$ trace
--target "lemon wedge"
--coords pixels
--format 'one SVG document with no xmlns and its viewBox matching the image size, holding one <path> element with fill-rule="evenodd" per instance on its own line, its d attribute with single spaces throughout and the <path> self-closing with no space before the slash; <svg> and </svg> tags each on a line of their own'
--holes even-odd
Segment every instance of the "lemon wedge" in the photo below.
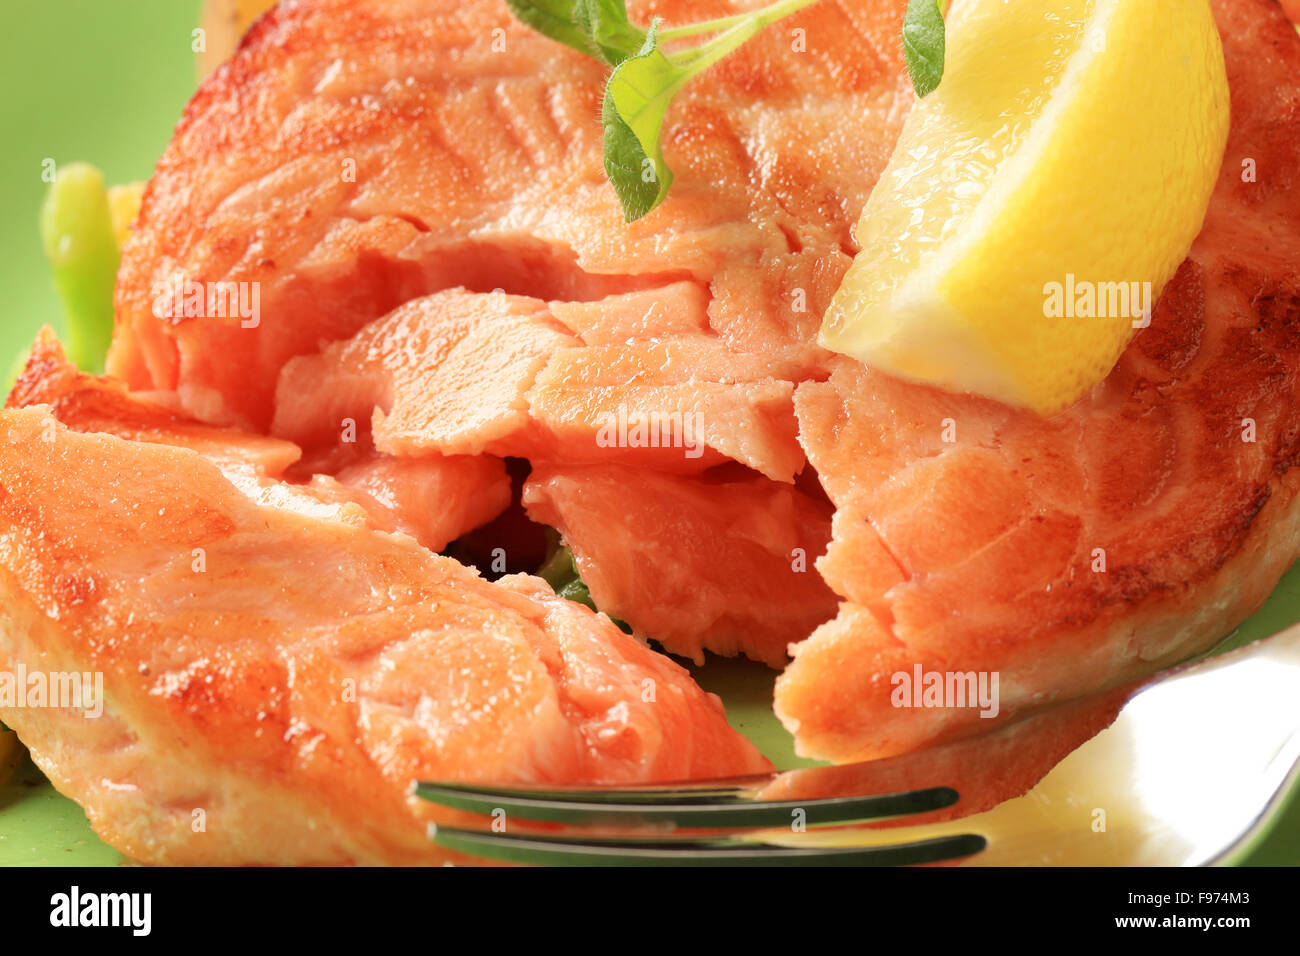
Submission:
<svg viewBox="0 0 1300 956">
<path fill-rule="evenodd" d="M 827 347 L 902 378 L 983 395 L 1048 415 L 1069 405 L 1105 377 L 1188 251 L 1202 224 L 1226 145 L 1230 99 L 1220 40 L 1207 0 L 958 0 L 948 17 L 946 71 L 939 89 L 916 105 L 856 228 L 859 251 L 823 320 L 820 341 Z"/>
</svg>

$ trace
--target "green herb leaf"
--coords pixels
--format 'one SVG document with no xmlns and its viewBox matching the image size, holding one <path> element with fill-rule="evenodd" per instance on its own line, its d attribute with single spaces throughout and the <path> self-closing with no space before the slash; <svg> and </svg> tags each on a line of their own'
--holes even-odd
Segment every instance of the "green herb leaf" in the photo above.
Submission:
<svg viewBox="0 0 1300 956">
<path fill-rule="evenodd" d="M 816 0 L 779 0 L 759 10 L 663 31 L 662 37 L 674 42 L 702 34 L 715 34 L 712 38 L 695 46 L 666 53 L 659 48 L 660 22 L 657 17 L 645 31 L 629 21 L 624 0 L 567 0 L 573 5 L 566 10 L 565 0 L 506 0 L 519 20 L 553 38 L 597 57 L 615 67 L 606 85 L 602 111 L 606 172 L 622 204 L 626 220 L 631 223 L 654 209 L 666 196 L 673 180 L 660 146 L 661 131 L 669 104 L 689 80 L 735 50 L 766 26 L 818 1 Z"/>
<path fill-rule="evenodd" d="M 902 33 L 905 59 L 917 96 L 923 98 L 938 88 L 943 76 L 945 63 L 946 41 L 945 23 L 939 0 L 909 0 Z"/>
<path fill-rule="evenodd" d="M 600 57 L 612 66 L 616 66 L 626 59 L 637 54 L 646 41 L 646 32 L 629 21 L 624 0 L 576 0 L 573 6 L 574 19 Z"/>
<path fill-rule="evenodd" d="M 563 542 L 558 532 L 552 528 L 547 528 L 545 533 L 547 541 L 547 553 L 542 563 L 533 574 L 542 578 L 557 592 L 568 582 L 578 577 L 578 572 L 571 551 Z"/>
<path fill-rule="evenodd" d="M 593 611 L 597 610 L 588 588 L 580 579 L 575 579 L 562 586 L 557 592 L 558 596 L 584 605 Z"/>
<path fill-rule="evenodd" d="M 641 51 L 621 63 L 611 75 L 606 87 L 602 115 L 606 172 L 623 206 L 626 222 L 638 220 L 663 201 L 674 177 L 662 155 L 660 135 L 667 108 L 673 97 L 691 77 L 691 73 L 669 61 L 657 47 L 657 32 L 659 24 L 657 20 L 651 24 Z"/>
<path fill-rule="evenodd" d="M 592 53 L 591 40 L 574 15 L 574 0 L 506 0 L 507 5 L 516 18 L 529 27 L 549 37 L 588 55 Z"/>
</svg>

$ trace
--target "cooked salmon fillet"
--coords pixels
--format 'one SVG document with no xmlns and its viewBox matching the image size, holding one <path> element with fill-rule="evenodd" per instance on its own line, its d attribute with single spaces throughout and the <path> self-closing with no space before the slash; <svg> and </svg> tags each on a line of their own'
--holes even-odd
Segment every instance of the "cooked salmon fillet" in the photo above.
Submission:
<svg viewBox="0 0 1300 956">
<path fill-rule="evenodd" d="M 336 444 L 344 422 L 369 424 L 376 448 L 397 456 L 491 454 L 580 463 L 620 460 L 671 470 L 700 470 L 732 459 L 787 482 L 802 468 L 804 457 L 796 438 L 792 408 L 793 384 L 770 376 L 766 358 L 732 353 L 707 329 L 706 298 L 694 284 L 681 283 L 661 289 L 615 295 L 590 303 L 545 302 L 527 297 L 453 289 L 415 299 L 316 354 L 291 359 L 279 373 L 272 432 L 310 448 Z M 625 434 L 639 422 L 655 428 L 645 441 L 617 442 L 619 420 Z"/>
<path fill-rule="evenodd" d="M 1231 90 L 1231 131 L 1222 170 L 1203 228 L 1188 258 L 1160 297 L 1149 328 L 1140 331 L 1108 378 L 1067 412 L 1045 419 L 988 401 L 898 382 L 849 360 L 835 360 L 829 381 L 802 383 L 796 397 L 801 439 L 837 509 L 832 546 L 819 568 L 844 601 L 838 616 L 797 647 L 795 660 L 778 680 L 775 707 L 806 753 L 842 761 L 894 754 L 982 728 L 978 708 L 916 709 L 893 705 L 894 674 L 998 672 L 1002 718 L 1142 676 L 1208 648 L 1259 607 L 1300 550 L 1299 476 L 1293 468 L 1300 455 L 1300 38 L 1275 3 L 1215 0 Z"/>
<path fill-rule="evenodd" d="M 676 100 L 665 149 L 677 179 L 668 204 L 629 228 L 604 175 L 598 115 L 604 81 L 600 65 L 516 23 L 501 0 L 464 5 L 442 0 L 283 2 L 253 28 L 237 55 L 193 99 L 151 182 L 119 276 L 117 333 L 108 368 L 134 389 L 174 391 L 183 408 L 204 421 L 269 429 L 307 447 L 340 434 L 342 417 L 376 425 L 376 445 L 401 455 L 489 451 L 537 462 L 634 464 L 665 471 L 692 471 L 734 460 L 774 480 L 791 483 L 805 467 L 792 404 L 797 382 L 826 374 L 812 336 L 847 264 L 851 224 L 885 162 L 911 99 L 896 39 L 903 11 L 897 2 L 823 3 L 787 22 L 808 35 L 807 52 L 792 55 L 786 27 L 758 36 Z M 259 283 L 262 321 L 247 329 L 239 317 L 157 317 L 157 290 L 182 281 Z M 652 608 L 633 608 L 626 619 L 641 633 L 691 656 L 699 647 L 779 662 L 777 648 L 807 636 L 802 627 L 740 640 L 703 631 L 655 635 Z M 702 452 L 686 456 L 680 442 L 649 448 L 602 440 L 607 422 L 697 422 Z M 505 335 L 491 292 L 498 290 L 546 309 Z M 685 19 L 734 12 L 732 4 L 713 1 L 660 12 Z M 556 321 L 574 340 L 556 348 Z M 521 353 L 524 330 L 535 339 L 526 359 Z M 599 543 L 574 541 L 585 556 Z M 495 30 L 507 50 L 491 49 Z"/>
<path fill-rule="evenodd" d="M 362 504 L 379 530 L 405 532 L 431 551 L 441 551 L 460 536 L 494 518 L 510 505 L 513 485 L 502 460 L 489 456 L 424 456 L 417 458 L 401 458 L 380 454 L 365 454 L 329 475 L 313 475 L 309 487 L 342 494 Z"/>
<path fill-rule="evenodd" d="M 361 441 L 344 445 L 331 456 L 333 474 L 308 474 L 309 481 L 281 482 L 303 468 L 302 450 L 293 443 L 233 429 L 206 425 L 148 398 L 161 399 L 175 396 L 129 394 L 119 382 L 82 373 L 68 362 L 51 329 L 42 329 L 7 402 L 12 408 L 47 403 L 62 422 L 79 431 L 103 432 L 134 440 L 179 445 L 194 449 L 219 465 L 227 475 L 255 494 L 284 498 L 291 495 L 303 506 L 314 501 L 325 508 L 342 509 L 352 518 L 378 530 L 406 532 L 430 550 L 442 550 L 449 542 L 496 516 L 510 503 L 511 483 L 502 460 L 487 456 L 443 456 L 435 454 L 401 459 L 375 452 Z"/>
<path fill-rule="evenodd" d="M 615 618 L 635 621 L 638 631 L 652 635 L 673 652 L 703 664 L 705 647 L 724 656 L 741 652 L 779 669 L 785 664 L 790 633 L 807 633 L 835 613 L 836 597 L 814 570 L 813 560 L 825 551 L 830 535 L 830 504 L 793 486 L 769 481 L 751 472 L 716 470 L 704 476 L 671 475 L 620 465 L 535 467 L 524 490 L 523 501 L 532 517 L 558 529 L 571 544 L 595 604 Z"/>
<path fill-rule="evenodd" d="M 274 431 L 308 447 L 336 444 L 342 423 L 352 419 L 372 428 L 374 445 L 384 452 L 407 456 L 433 453 L 478 455 L 488 450 L 525 446 L 533 429 L 525 395 L 550 354 L 577 341 L 550 317 L 539 300 L 499 294 L 476 295 L 462 290 L 451 290 L 414 300 L 361 330 L 356 336 L 290 362 L 281 372 Z"/>
<path fill-rule="evenodd" d="M 851 230 L 913 101 L 898 42 L 902 0 L 823 1 L 757 38 L 685 89 L 670 111 L 665 152 L 677 180 L 666 204 L 628 227 L 604 178 L 597 113 L 603 74 L 595 62 L 520 26 L 500 3 L 314 1 L 282 3 L 249 34 L 237 56 L 193 100 L 149 187 L 118 286 L 119 329 L 109 367 L 135 388 L 174 390 L 184 408 L 208 421 L 243 421 L 309 444 L 332 440 L 343 417 L 375 422 L 377 445 L 395 454 L 488 452 L 525 457 L 538 466 L 615 465 L 674 472 L 734 460 L 771 479 L 790 483 L 805 466 L 796 431 L 840 509 L 835 549 L 821 567 L 838 594 L 895 626 L 885 593 L 939 594 L 941 570 L 1001 534 L 1021 512 L 997 513 L 995 503 L 1021 494 L 1005 448 L 967 456 L 966 441 L 996 440 L 999 409 L 967 413 L 960 448 L 910 472 L 910 458 L 929 455 L 937 420 L 924 388 L 873 392 L 873 378 L 812 344 L 817 323 L 854 250 Z M 1288 236 L 1294 225 L 1285 193 L 1294 163 L 1286 78 L 1296 44 L 1274 2 L 1215 3 L 1232 74 L 1235 143 L 1223 176 L 1230 185 L 1245 154 L 1266 162 L 1258 180 L 1214 199 L 1221 218 Z M 711 615 L 684 613 L 674 625 L 623 576 L 619 596 L 600 522 L 570 518 L 565 529 L 583 571 L 637 630 L 690 657 L 702 648 L 780 663 L 774 647 L 806 636 L 778 623 L 750 639 L 694 626 Z M 1003 543 L 1044 557 L 1022 581 L 996 548 L 985 555 L 1002 592 L 1049 587 L 1079 547 L 1075 519 L 1129 507 L 1125 492 L 1109 487 L 1060 510 L 1037 513 L 1032 495 L 1021 502 L 1034 522 Z M 159 319 L 150 312 L 155 284 L 178 280 L 260 282 L 266 323 L 247 329 L 236 318 Z M 890 449 L 895 429 L 917 420 L 929 431 L 872 472 L 819 434 L 818 395 L 830 409 L 858 405 L 880 431 L 863 440 Z M 607 447 L 599 441 L 601 423 L 619 414 L 700 416 L 706 449 L 694 460 L 674 448 Z M 1075 457 L 1074 438 L 1056 424 L 1025 435 L 1038 458 Z M 1088 403 L 1078 426 L 1119 431 L 1140 406 Z M 727 13 L 729 3 L 656 4 L 671 22 Z M 1198 307 L 1185 275 L 1170 289 L 1160 314 L 1185 318 Z M 1227 267 L 1211 274 L 1208 296 L 1240 294 Z M 900 563 L 889 544 L 889 525 L 922 548 Z M 1267 279 L 1285 281 L 1295 262 L 1253 263 Z M 1198 515 L 1175 510 L 1169 524 L 1196 536 Z M 670 580 L 681 568 L 647 563 L 639 577 Z M 710 592 L 721 603 L 744 606 L 745 586 Z M 939 538 L 927 524 L 957 514 L 962 527 Z M 991 594 L 989 628 L 1015 630 Z M 1171 334 L 1160 322 L 1140 337 L 1149 349 Z M 1094 544 L 1125 561 L 1114 530 Z M 988 505 L 961 484 L 990 482 Z M 806 50 L 794 55 L 788 37 L 802 29 Z M 654 507 L 660 515 L 682 497 L 665 493 Z M 1154 553 L 1174 544 L 1168 533 L 1150 539 Z M 481 41 L 502 29 L 504 54 Z M 936 506 L 927 511 L 917 497 L 934 488 Z M 962 623 L 973 627 L 979 607 L 963 607 Z M 641 548 L 647 562 L 673 549 Z M 948 610 L 915 627 L 937 629 Z M 1050 613 L 1037 623 L 1055 633 L 1059 623 Z M 939 718 L 891 715 L 921 725 Z M 791 726 L 803 719 L 787 697 Z M 670 521 L 692 527 L 689 510 Z"/>
<path fill-rule="evenodd" d="M 885 161 L 911 100 L 897 39 L 903 6 L 894 0 L 821 3 L 755 38 L 676 99 L 665 149 L 676 180 L 668 204 L 628 227 L 603 170 L 599 113 L 603 84 L 602 65 L 517 23 L 501 0 L 287 0 L 257 22 L 234 57 L 193 98 L 147 189 L 136 230 L 125 252 L 116 301 L 120 327 L 108 366 L 132 388 L 176 390 L 188 411 L 207 421 L 271 424 L 277 375 L 288 359 L 342 339 L 414 298 L 453 287 L 573 302 L 693 281 L 706 291 L 709 331 L 738 356 L 730 376 L 706 373 L 716 384 L 734 383 L 747 363 L 793 385 L 824 353 L 810 341 L 847 261 L 851 225 Z M 157 290 L 178 282 L 259 282 L 262 321 L 250 329 L 238 318 L 156 317 Z M 735 12 L 732 3 L 713 0 L 656 7 L 654 12 L 686 20 Z M 792 55 L 788 29 L 805 30 L 808 50 Z M 790 463 L 756 469 L 789 478 Z M 632 3 L 633 16 L 646 19 L 649 5 Z"/>
<path fill-rule="evenodd" d="M 0 712 L 58 788 L 85 806 L 97 834 L 136 860 L 158 864 L 411 864 L 445 860 L 424 831 L 436 814 L 409 794 L 413 779 L 620 783 L 762 771 L 770 766 L 726 721 L 718 700 L 700 690 L 683 669 L 624 634 L 605 617 L 558 597 L 540 579 L 519 575 L 491 584 L 451 559 L 432 554 L 409 537 L 380 532 L 342 510 L 323 511 L 285 485 L 280 495 L 251 492 L 222 469 L 251 448 L 276 452 L 254 460 L 283 462 L 285 444 L 172 419 L 170 443 L 165 412 L 66 366 L 46 338 L 18 390 L 54 402 L 0 412 L 0 607 L 0 666 L 38 671 L 96 671 L 104 674 L 104 715 L 93 720 L 69 708 L 6 708 Z"/>
</svg>

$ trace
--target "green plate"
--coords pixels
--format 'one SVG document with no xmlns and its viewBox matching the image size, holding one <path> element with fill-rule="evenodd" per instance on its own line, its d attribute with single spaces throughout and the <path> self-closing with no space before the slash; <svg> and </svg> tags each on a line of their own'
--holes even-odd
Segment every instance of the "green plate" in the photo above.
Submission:
<svg viewBox="0 0 1300 956">
<path fill-rule="evenodd" d="M 119 4 L 82 0 L 7 0 L 6 10 L 13 28 L 0 33 L 0 70 L 5 71 L 5 148 L 0 151 L 0 192 L 7 215 L 0 221 L 0 261 L 5 262 L 5 316 L 0 327 L 0 374 L 8 368 L 10 357 L 28 346 L 41 324 L 61 325 L 61 315 L 37 239 L 36 218 L 45 187 L 40 177 L 45 158 L 61 163 L 84 159 L 102 168 L 110 184 L 147 178 L 195 84 L 190 35 L 198 19 L 198 0 L 136 0 Z M 59 795 L 28 761 L 0 792 L 0 865 L 57 865 L 110 866 L 128 862 L 96 838 L 77 805 Z M 795 758 L 791 741 L 770 710 L 773 671 L 746 662 L 714 661 L 695 672 L 703 685 L 723 697 L 732 723 L 781 768 L 807 764 Z M 1266 606 L 1236 633 L 1226 646 L 1236 646 L 1268 635 L 1300 619 L 1300 570 L 1293 569 L 1282 581 Z M 1300 865 L 1300 800 L 1295 796 L 1271 832 L 1251 854 L 1247 863 Z"/>
</svg>

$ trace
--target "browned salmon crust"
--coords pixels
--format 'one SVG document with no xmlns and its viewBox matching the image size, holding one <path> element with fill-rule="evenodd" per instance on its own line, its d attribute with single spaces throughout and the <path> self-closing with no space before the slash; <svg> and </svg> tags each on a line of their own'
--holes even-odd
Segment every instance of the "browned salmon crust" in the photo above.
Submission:
<svg viewBox="0 0 1300 956">
<path fill-rule="evenodd" d="M 845 601 L 838 616 L 802 644 L 778 683 L 775 706 L 805 753 L 835 760 L 865 759 L 905 751 L 990 726 L 975 707 L 899 708 L 893 700 L 895 674 L 1000 674 L 1000 719 L 1137 678 L 1207 649 L 1258 608 L 1300 551 L 1297 462 L 1300 451 L 1300 38 L 1276 5 L 1266 0 L 1214 0 L 1231 90 L 1231 130 L 1221 173 L 1200 237 L 1157 304 L 1151 326 L 1138 334 L 1108 378 L 1072 408 L 1047 420 L 987 401 L 899 383 L 849 360 L 837 361 L 828 382 L 801 384 L 796 398 L 802 442 L 837 507 L 834 540 L 819 569 Z"/>
<path fill-rule="evenodd" d="M 825 353 L 809 345 L 827 300 L 847 264 L 853 222 L 886 159 L 911 100 L 897 39 L 904 4 L 891 0 L 824 2 L 761 34 L 686 90 L 674 104 L 665 155 L 677 175 L 671 199 L 655 213 L 628 227 L 604 175 L 599 116 L 603 66 L 517 23 L 500 0 L 467 4 L 448 0 L 286 0 L 255 25 L 237 53 L 193 98 L 146 191 L 138 226 L 125 254 L 117 295 L 118 333 L 109 368 L 133 388 L 177 389 L 188 410 L 207 420 L 269 425 L 277 373 L 288 359 L 341 339 L 414 297 L 454 286 L 572 302 L 684 280 L 708 287 L 711 332 L 733 351 L 761 357 L 767 374 L 792 384 Z M 260 282 L 263 324 L 243 329 L 238 319 L 158 318 L 153 311 L 158 289 L 178 280 Z M 680 1 L 652 11 L 682 21 L 735 12 L 726 0 Z M 632 16 L 647 19 L 651 5 L 632 3 Z M 792 49 L 791 30 L 804 31 L 800 50 Z"/>
<path fill-rule="evenodd" d="M 108 367 L 132 388 L 174 390 L 185 410 L 205 421 L 251 425 L 309 445 L 339 434 L 339 402 L 365 397 L 340 365 L 392 338 L 423 296 L 461 286 L 463 318 L 480 315 L 483 329 L 423 353 L 420 376 L 391 371 L 377 403 L 385 422 L 373 440 L 398 455 L 481 448 L 558 467 L 616 462 L 673 472 L 734 460 L 776 481 L 792 482 L 805 465 L 792 406 L 796 383 L 827 374 L 813 332 L 850 258 L 852 224 L 885 161 L 912 99 L 897 41 L 903 6 L 895 0 L 824 1 L 757 37 L 675 101 L 664 150 L 677 178 L 669 202 L 644 220 L 627 227 L 604 172 L 598 121 L 604 72 L 596 62 L 516 23 L 501 0 L 465 4 L 442 0 L 287 0 L 256 25 L 235 57 L 193 98 L 146 192 L 137 231 L 126 249 L 116 298 L 119 328 Z M 788 614 L 757 630 L 708 614 L 669 633 L 655 632 L 663 615 L 637 601 L 630 587 L 602 589 L 638 631 L 692 657 L 702 648 L 778 663 L 810 623 L 834 612 L 826 591 L 794 576 L 814 573 L 788 557 L 774 592 L 820 593 L 816 613 Z M 484 353 L 481 342 L 509 351 L 522 328 L 472 300 L 496 290 L 534 300 L 545 324 L 577 318 L 584 327 L 540 366 Z M 181 281 L 258 283 L 262 322 L 248 329 L 236 318 L 158 318 L 155 296 Z M 619 416 L 698 415 L 707 448 L 697 460 L 675 447 L 648 456 L 600 443 L 601 424 Z M 511 368 L 509 378 L 491 381 L 491 401 L 532 421 L 501 434 L 502 415 L 482 415 L 482 429 L 447 428 L 445 418 L 428 418 L 433 396 L 480 392 L 490 368 Z M 607 335 L 636 293 L 662 302 L 647 322 L 615 341 Z M 727 0 L 657 5 L 652 12 L 683 21 L 735 12 Z M 583 575 L 608 580 L 594 564 L 597 542 L 575 542 Z M 659 562 L 644 569 L 648 580 L 683 570 Z M 740 603 L 744 591 L 722 589 L 710 601 Z M 792 526 L 785 536 L 826 540 L 825 525 L 808 534 Z M 651 5 L 632 3 L 633 17 L 648 19 Z"/>
<path fill-rule="evenodd" d="M 136 860 L 157 864 L 418 864 L 457 858 L 428 840 L 427 823 L 457 819 L 411 795 L 414 780 L 485 780 L 550 783 L 628 783 L 759 772 L 771 765 L 728 724 L 719 703 L 674 662 L 622 633 L 608 618 L 557 596 L 542 580 L 518 574 L 494 583 L 403 536 L 378 531 L 355 503 L 332 501 L 265 476 L 298 454 L 291 444 L 197 424 L 72 369 L 45 335 L 15 397 L 43 397 L 43 404 L 0 411 L 0 668 L 48 674 L 89 672 L 103 674 L 102 715 L 86 716 L 75 706 L 5 707 L 0 712 L 56 786 L 84 806 L 98 835 Z"/>
</svg>

